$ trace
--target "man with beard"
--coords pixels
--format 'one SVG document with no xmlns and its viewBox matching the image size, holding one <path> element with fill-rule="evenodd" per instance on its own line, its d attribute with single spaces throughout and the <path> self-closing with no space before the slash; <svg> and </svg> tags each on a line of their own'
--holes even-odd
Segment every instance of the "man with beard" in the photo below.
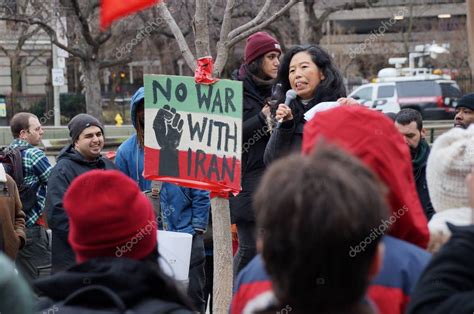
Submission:
<svg viewBox="0 0 474 314">
<path fill-rule="evenodd" d="M 407 108 L 400 111 L 395 118 L 395 125 L 398 130 L 403 136 L 406 142 L 409 147 L 412 159 L 413 171 L 415 179 L 417 192 L 426 216 L 429 221 L 435 212 L 432 205 L 429 194 L 426 181 L 426 165 L 430 151 L 429 145 L 425 139 L 426 130 L 423 128 L 422 115 L 416 110 Z"/>
<path fill-rule="evenodd" d="M 468 128 L 470 124 L 474 123 L 474 93 L 470 93 L 463 96 L 459 101 L 456 107 L 456 113 L 455 117 L 454 126 L 466 129 Z"/>
</svg>

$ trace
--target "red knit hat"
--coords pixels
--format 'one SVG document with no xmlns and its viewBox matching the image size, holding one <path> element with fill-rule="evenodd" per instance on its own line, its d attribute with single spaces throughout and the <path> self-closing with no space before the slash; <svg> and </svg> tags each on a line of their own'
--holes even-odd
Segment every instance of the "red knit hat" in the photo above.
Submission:
<svg viewBox="0 0 474 314">
<path fill-rule="evenodd" d="M 302 144 L 303 153 L 310 153 L 321 139 L 336 145 L 352 155 L 358 158 L 370 168 L 389 189 L 387 199 L 392 211 L 392 216 L 397 220 L 391 224 L 390 234 L 401 239 L 411 242 L 426 249 L 429 237 L 426 217 L 421 206 L 416 190 L 412 168 L 411 159 L 408 147 L 392 121 L 381 113 L 368 109 L 363 106 L 341 106 L 336 108 L 319 113 L 305 125 Z"/>
<path fill-rule="evenodd" d="M 278 41 L 267 33 L 265 32 L 258 32 L 248 37 L 247 42 L 245 48 L 245 54 L 244 59 L 246 64 L 251 64 L 254 60 L 263 55 L 271 51 L 276 51 L 280 53 L 282 52 Z"/>
<path fill-rule="evenodd" d="M 157 226 L 153 207 L 134 181 L 119 171 L 113 170 L 91 170 L 77 177 L 70 186 L 64 196 L 64 206 L 69 217 L 69 241 L 79 263 L 95 257 L 127 257 L 135 259 L 143 259 L 157 249 Z"/>
</svg>

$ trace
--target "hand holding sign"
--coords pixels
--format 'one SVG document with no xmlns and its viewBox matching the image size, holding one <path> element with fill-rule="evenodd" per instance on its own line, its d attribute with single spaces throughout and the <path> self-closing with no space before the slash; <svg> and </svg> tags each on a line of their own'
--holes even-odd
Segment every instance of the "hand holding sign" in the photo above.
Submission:
<svg viewBox="0 0 474 314">
<path fill-rule="evenodd" d="M 181 140 L 183 129 L 184 121 L 178 113 L 177 113 L 175 108 L 172 108 L 168 105 L 164 105 L 163 108 L 160 108 L 153 122 L 153 127 L 156 139 L 161 149 L 161 153 L 159 171 L 160 175 L 165 176 L 179 176 L 179 166 L 178 151 L 177 149 Z"/>
<path fill-rule="evenodd" d="M 181 138 L 184 121 L 181 117 L 179 113 L 176 113 L 176 109 L 166 105 L 159 110 L 154 120 L 153 125 L 154 130 L 156 138 L 158 143 L 162 149 L 176 149 L 179 145 Z"/>
</svg>

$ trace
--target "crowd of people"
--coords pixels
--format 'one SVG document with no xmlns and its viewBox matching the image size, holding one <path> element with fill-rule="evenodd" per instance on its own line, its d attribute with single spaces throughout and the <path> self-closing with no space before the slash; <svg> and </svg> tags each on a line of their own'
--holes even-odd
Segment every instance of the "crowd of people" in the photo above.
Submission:
<svg viewBox="0 0 474 314">
<path fill-rule="evenodd" d="M 454 128 L 438 137 L 430 148 L 420 113 L 412 109 L 403 109 L 393 117 L 368 109 L 347 97 L 342 77 L 328 52 L 316 45 L 296 45 L 284 53 L 278 41 L 268 33 L 258 32 L 247 39 L 243 61 L 236 78 L 243 83 L 243 105 L 242 142 L 253 139 L 254 145 L 243 145 L 242 160 L 241 193 L 229 197 L 232 223 L 236 224 L 239 244 L 234 260 L 234 293 L 229 313 L 474 313 L 474 216 L 474 94 L 464 95 L 457 104 Z M 150 201 L 150 193 L 156 193 L 154 183 L 143 178 L 145 141 L 145 94 L 142 86 L 131 99 L 131 119 L 136 132 L 118 148 L 114 162 L 102 156 L 105 138 L 104 127 L 99 120 L 87 114 L 78 114 L 67 124 L 72 143 L 61 150 L 53 167 L 39 145 L 44 131 L 37 117 L 27 112 L 17 113 L 10 122 L 13 139 L 10 148 L 19 154 L 22 172 L 21 183 L 14 180 L 0 163 L 0 313 L 64 313 L 96 311 L 130 311 L 138 313 L 206 313 L 209 297 L 209 277 L 204 241 L 209 222 L 210 192 L 163 182 L 158 190 L 158 205 Z M 184 287 L 161 270 L 158 250 L 160 229 L 192 235 L 188 285 Z M 311 119 L 306 115 L 310 110 L 317 112 Z M 294 90 L 294 97 L 287 97 L 287 90 Z M 324 102 L 333 102 L 330 106 L 317 106 Z"/>
</svg>

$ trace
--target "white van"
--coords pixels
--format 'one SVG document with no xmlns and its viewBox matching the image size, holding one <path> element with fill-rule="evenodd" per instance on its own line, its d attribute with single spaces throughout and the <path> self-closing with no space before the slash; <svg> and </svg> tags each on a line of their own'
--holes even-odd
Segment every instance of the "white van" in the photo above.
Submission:
<svg viewBox="0 0 474 314">
<path fill-rule="evenodd" d="M 459 87 L 455 81 L 442 78 L 434 79 L 424 79 L 416 76 L 412 77 L 394 78 L 394 81 L 389 81 L 366 84 L 359 87 L 349 94 L 348 96 L 356 99 L 363 104 L 373 109 L 379 110 L 383 112 L 393 112 L 397 113 L 400 109 L 407 108 L 412 108 L 418 110 L 426 120 L 433 119 L 438 120 L 449 119 L 453 119 L 455 114 L 455 105 L 462 94 Z"/>
</svg>

